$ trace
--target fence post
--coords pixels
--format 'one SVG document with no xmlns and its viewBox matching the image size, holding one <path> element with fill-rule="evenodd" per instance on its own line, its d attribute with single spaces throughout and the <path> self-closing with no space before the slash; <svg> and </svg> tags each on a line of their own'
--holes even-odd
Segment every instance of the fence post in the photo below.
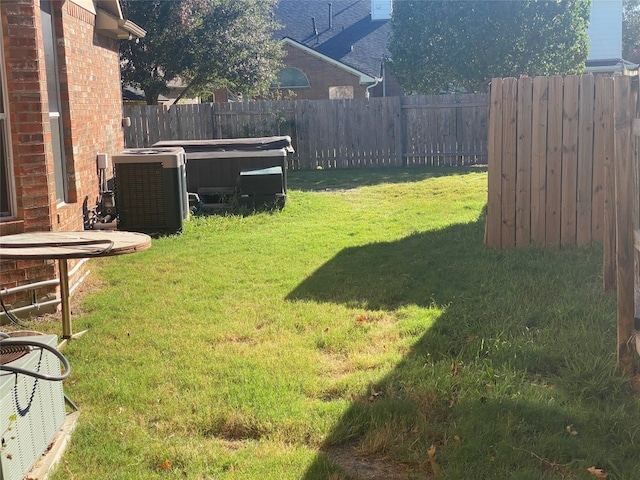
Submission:
<svg viewBox="0 0 640 480">
<path fill-rule="evenodd" d="M 614 289 L 616 284 L 615 231 L 615 179 L 614 160 L 615 156 L 613 114 L 613 78 L 604 76 L 598 76 L 596 92 L 596 114 L 597 118 L 594 141 L 594 157 L 602 166 L 603 183 L 602 200 L 594 205 L 602 204 L 602 218 L 603 264 L 603 287 L 606 292 Z"/>
<path fill-rule="evenodd" d="M 397 100 L 394 104 L 395 110 L 394 114 L 395 120 L 394 124 L 395 130 L 394 134 L 395 138 L 395 145 L 394 147 L 396 151 L 395 166 L 406 166 L 404 154 L 405 148 L 405 124 L 406 120 L 404 117 L 402 106 L 403 102 L 403 97 L 398 95 Z"/>
<path fill-rule="evenodd" d="M 616 200 L 616 249 L 617 271 L 617 372 L 632 375 L 634 368 L 634 346 L 632 340 L 634 332 L 634 259 L 633 224 L 632 220 L 633 210 L 633 186 L 634 182 L 632 156 L 632 119 L 631 110 L 635 111 L 635 104 L 632 105 L 632 98 L 630 77 L 618 75 L 614 79 L 614 128 Z"/>
</svg>

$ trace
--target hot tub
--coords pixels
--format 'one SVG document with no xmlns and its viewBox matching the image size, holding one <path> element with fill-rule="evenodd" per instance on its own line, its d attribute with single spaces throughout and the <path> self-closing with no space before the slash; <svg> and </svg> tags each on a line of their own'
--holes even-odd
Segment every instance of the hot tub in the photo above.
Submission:
<svg viewBox="0 0 640 480">
<path fill-rule="evenodd" d="M 242 195 L 246 205 L 247 195 L 253 194 L 240 191 L 242 172 L 261 171 L 267 170 L 273 173 L 266 175 L 256 174 L 251 176 L 252 189 L 260 192 L 260 204 L 268 203 L 269 199 L 282 206 L 286 200 L 287 182 L 286 176 L 287 168 L 287 154 L 293 151 L 289 135 L 280 137 L 268 137 L 212 140 L 181 140 L 156 142 L 153 147 L 182 147 L 186 153 L 186 175 L 187 191 L 198 195 L 207 205 L 226 204 Z M 281 180 L 274 180 L 273 175 L 278 169 Z M 261 187 L 256 187 L 263 179 L 266 184 Z"/>
</svg>

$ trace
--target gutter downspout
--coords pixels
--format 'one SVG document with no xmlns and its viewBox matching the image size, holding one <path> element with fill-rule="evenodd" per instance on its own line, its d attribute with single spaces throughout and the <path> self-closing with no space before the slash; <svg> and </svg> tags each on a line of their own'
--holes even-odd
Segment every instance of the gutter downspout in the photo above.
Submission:
<svg viewBox="0 0 640 480">
<path fill-rule="evenodd" d="M 370 97 L 370 89 L 374 88 L 375 87 L 379 84 L 381 80 L 380 78 L 376 78 L 374 83 L 366 87 L 365 96 L 366 99 L 368 100 Z"/>
</svg>

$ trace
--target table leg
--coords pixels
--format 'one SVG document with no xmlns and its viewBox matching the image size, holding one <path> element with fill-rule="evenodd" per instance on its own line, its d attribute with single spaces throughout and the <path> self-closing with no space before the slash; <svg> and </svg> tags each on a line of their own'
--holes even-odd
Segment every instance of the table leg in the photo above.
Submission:
<svg viewBox="0 0 640 480">
<path fill-rule="evenodd" d="M 72 337 L 72 331 L 70 313 L 69 290 L 68 265 L 66 259 L 59 259 L 60 294 L 61 298 L 61 309 L 62 317 L 63 339 L 67 340 Z"/>
</svg>

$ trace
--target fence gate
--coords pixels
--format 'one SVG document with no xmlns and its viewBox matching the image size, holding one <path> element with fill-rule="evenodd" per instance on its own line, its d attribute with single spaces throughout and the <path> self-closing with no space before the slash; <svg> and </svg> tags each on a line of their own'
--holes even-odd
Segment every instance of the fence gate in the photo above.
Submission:
<svg viewBox="0 0 640 480">
<path fill-rule="evenodd" d="M 591 75 L 578 76 L 493 79 L 491 84 L 488 147 L 488 163 L 489 173 L 486 242 L 489 246 L 500 247 L 534 244 L 543 245 L 557 245 L 584 244 L 593 240 L 602 241 L 604 233 L 604 206 L 605 159 L 611 155 L 612 145 L 606 140 L 612 129 L 612 92 L 608 83 L 609 77 L 595 78 Z"/>
<path fill-rule="evenodd" d="M 485 243 L 492 247 L 507 247 L 533 244 L 555 246 L 581 245 L 594 241 L 603 243 L 603 280 L 606 291 L 617 287 L 618 315 L 618 371 L 631 373 L 634 367 L 635 335 L 634 316 L 640 317 L 640 311 L 634 299 L 639 288 L 640 211 L 640 169 L 638 165 L 638 139 L 640 135 L 640 119 L 636 118 L 638 110 L 638 78 L 619 75 L 612 76 L 587 74 L 580 76 L 494 79 L 491 83 L 488 143 L 488 195 Z"/>
</svg>

